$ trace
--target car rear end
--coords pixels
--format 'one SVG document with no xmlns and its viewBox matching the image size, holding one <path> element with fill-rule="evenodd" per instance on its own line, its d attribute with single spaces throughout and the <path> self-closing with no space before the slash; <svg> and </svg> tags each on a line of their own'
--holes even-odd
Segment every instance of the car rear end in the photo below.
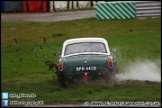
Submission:
<svg viewBox="0 0 162 108">
<path fill-rule="evenodd" d="M 106 78 L 106 79 L 113 75 L 115 71 L 114 68 L 116 64 L 115 60 L 111 54 L 110 53 L 107 41 L 103 39 L 99 38 L 92 38 L 91 40 L 86 38 L 87 39 L 83 38 L 85 39 L 80 39 L 65 41 L 63 47 L 62 54 L 59 60 L 58 65 L 58 77 L 64 82 L 65 78 L 66 79 L 74 81 L 78 81 L 83 80 L 88 81 L 92 81 L 100 78 L 101 79 Z"/>
<path fill-rule="evenodd" d="M 113 66 L 116 64 L 114 64 L 112 56 L 104 55 L 89 55 L 85 54 L 87 55 L 79 55 L 67 57 L 60 59 L 58 68 L 59 74 L 60 76 L 70 80 L 77 81 L 77 82 L 80 81 L 85 80 L 92 81 L 98 79 L 105 78 L 109 78 L 111 74 L 112 75 L 114 71 Z"/>
</svg>

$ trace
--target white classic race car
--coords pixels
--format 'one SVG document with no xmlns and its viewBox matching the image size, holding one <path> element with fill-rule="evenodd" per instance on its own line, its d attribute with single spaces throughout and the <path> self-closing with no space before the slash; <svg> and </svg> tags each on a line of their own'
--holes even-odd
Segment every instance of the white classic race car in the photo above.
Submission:
<svg viewBox="0 0 162 108">
<path fill-rule="evenodd" d="M 70 81 L 71 82 L 76 81 L 82 79 L 85 81 L 94 81 L 97 79 L 107 79 L 104 81 L 110 81 L 114 80 L 115 76 L 115 75 L 118 71 L 118 67 L 115 59 L 113 55 L 113 53 L 111 53 L 109 48 L 108 43 L 105 39 L 101 38 L 78 38 L 74 39 L 69 39 L 67 40 L 63 43 L 62 52 L 61 54 L 57 52 L 56 51 L 55 55 L 60 55 L 58 60 L 56 64 L 57 64 L 57 69 L 56 67 L 58 79 L 61 85 L 65 86 L 66 87 Z M 112 51 L 115 52 L 115 50 Z"/>
</svg>

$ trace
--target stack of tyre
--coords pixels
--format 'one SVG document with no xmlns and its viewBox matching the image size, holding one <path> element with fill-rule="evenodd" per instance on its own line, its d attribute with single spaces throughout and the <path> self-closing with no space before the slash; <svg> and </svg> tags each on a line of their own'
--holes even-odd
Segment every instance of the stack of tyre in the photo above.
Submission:
<svg viewBox="0 0 162 108">
<path fill-rule="evenodd" d="M 99 2 L 106 2 L 104 1 L 23 1 L 25 0 L 21 1 L 8 1 L 2 0 L 1 3 L 1 12 L 50 12 L 64 10 L 72 9 L 89 8 L 95 7 L 95 4 Z"/>
<path fill-rule="evenodd" d="M 1 12 L 46 12 L 48 11 L 48 7 L 49 3 L 48 1 L 1 1 Z"/>
</svg>

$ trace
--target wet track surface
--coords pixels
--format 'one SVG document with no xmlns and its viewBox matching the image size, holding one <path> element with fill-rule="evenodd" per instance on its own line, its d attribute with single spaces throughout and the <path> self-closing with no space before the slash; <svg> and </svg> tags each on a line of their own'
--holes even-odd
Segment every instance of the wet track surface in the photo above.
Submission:
<svg viewBox="0 0 162 108">
<path fill-rule="evenodd" d="M 84 11 L 68 12 L 56 12 L 40 13 L 1 13 L 1 22 L 46 22 L 61 21 L 73 20 L 85 18 L 95 17 L 95 10 L 87 10 L 89 11 Z"/>
</svg>

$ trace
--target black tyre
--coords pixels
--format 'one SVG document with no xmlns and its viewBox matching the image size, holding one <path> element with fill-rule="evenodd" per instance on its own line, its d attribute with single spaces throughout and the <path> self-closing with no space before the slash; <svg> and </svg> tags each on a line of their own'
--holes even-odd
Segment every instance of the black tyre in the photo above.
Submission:
<svg viewBox="0 0 162 108">
<path fill-rule="evenodd" d="M 110 87 L 114 86 L 115 84 L 115 72 L 110 73 L 107 75 L 109 75 L 107 81 L 107 86 Z"/>
<path fill-rule="evenodd" d="M 71 85 L 72 81 L 73 80 L 70 80 L 64 77 L 58 77 L 59 84 L 65 88 L 69 87 Z"/>
</svg>

